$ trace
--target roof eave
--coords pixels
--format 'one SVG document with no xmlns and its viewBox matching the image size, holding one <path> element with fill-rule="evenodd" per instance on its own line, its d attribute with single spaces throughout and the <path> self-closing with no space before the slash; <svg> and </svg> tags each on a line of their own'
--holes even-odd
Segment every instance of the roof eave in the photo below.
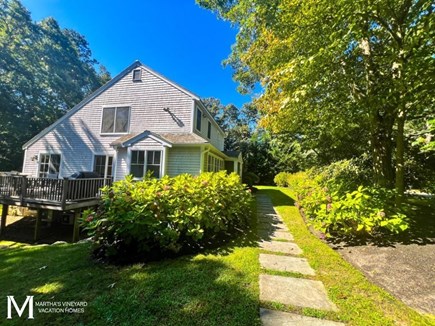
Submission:
<svg viewBox="0 0 435 326">
<path fill-rule="evenodd" d="M 170 147 L 171 148 L 173 144 L 170 142 L 164 139 L 158 135 L 150 131 L 147 130 L 120 144 L 123 148 L 129 147 L 140 141 L 145 138 L 150 138 L 160 143 L 164 146 Z"/>
</svg>

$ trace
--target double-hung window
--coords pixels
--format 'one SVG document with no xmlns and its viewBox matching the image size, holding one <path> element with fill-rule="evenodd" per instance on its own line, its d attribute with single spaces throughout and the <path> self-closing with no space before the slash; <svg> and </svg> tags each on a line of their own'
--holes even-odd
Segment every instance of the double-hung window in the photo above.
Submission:
<svg viewBox="0 0 435 326">
<path fill-rule="evenodd" d="M 153 177 L 157 178 L 161 178 L 162 158 L 162 151 L 137 151 L 133 150 L 131 152 L 130 173 L 136 178 L 143 178 L 147 172 L 151 171 Z"/>
<path fill-rule="evenodd" d="M 127 133 L 129 128 L 130 112 L 130 107 L 108 107 L 103 109 L 101 129 L 101 133 L 109 134 L 112 133 Z"/>
<path fill-rule="evenodd" d="M 146 156 L 147 156 L 147 160 L 146 171 L 151 171 L 153 177 L 160 178 L 161 164 L 161 151 L 147 151 Z"/>
<path fill-rule="evenodd" d="M 39 177 L 44 178 L 58 178 L 59 173 L 60 171 L 61 155 L 59 154 L 40 154 L 39 161 Z"/>
<path fill-rule="evenodd" d="M 196 110 L 196 129 L 199 131 L 201 131 L 202 115 L 202 113 L 200 109 L 198 107 Z"/>
<path fill-rule="evenodd" d="M 95 155 L 94 158 L 94 164 L 93 171 L 99 174 L 101 178 L 112 178 L 113 176 L 113 156 L 103 155 Z"/>
</svg>

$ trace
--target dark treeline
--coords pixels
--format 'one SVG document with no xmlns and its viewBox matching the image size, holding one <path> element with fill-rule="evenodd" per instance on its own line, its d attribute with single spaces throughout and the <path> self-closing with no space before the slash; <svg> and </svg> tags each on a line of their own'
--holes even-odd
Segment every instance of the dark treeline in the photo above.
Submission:
<svg viewBox="0 0 435 326">
<path fill-rule="evenodd" d="M 110 75 L 105 68 L 94 59 L 88 43 L 84 37 L 74 30 L 61 28 L 56 20 L 52 18 L 47 18 L 39 22 L 33 22 L 29 11 L 17 0 L 0 0 L 0 171 L 20 169 L 22 164 L 22 145 L 33 136 L 56 120 L 68 110 L 83 99 L 88 94 L 110 79 Z"/>
</svg>

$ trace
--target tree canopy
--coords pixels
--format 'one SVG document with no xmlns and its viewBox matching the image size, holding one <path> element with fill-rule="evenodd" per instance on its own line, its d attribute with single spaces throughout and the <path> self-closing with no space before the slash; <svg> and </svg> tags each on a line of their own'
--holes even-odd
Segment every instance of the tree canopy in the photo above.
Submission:
<svg viewBox="0 0 435 326">
<path fill-rule="evenodd" d="M 33 22 L 27 9 L 17 0 L 0 0 L 0 170 L 19 169 L 22 161 L 22 155 L 21 146 L 33 136 L 53 122 L 80 101 L 89 93 L 97 88 L 110 79 L 110 75 L 102 65 L 97 71 L 98 63 L 93 57 L 88 43 L 85 38 L 74 30 L 62 29 L 54 18 L 47 18 L 39 22 Z"/>
<path fill-rule="evenodd" d="M 276 168 L 278 159 L 272 154 L 271 147 L 271 140 L 269 134 L 261 128 L 258 128 L 257 124 L 259 118 L 258 111 L 252 103 L 245 104 L 241 109 L 232 104 L 225 105 L 221 103 L 219 99 L 213 98 L 206 98 L 201 100 L 220 126 L 225 132 L 226 136 L 224 146 L 224 150 L 233 151 L 240 151 L 244 160 L 243 169 L 243 176 L 249 176 L 248 172 L 257 175 L 261 183 L 266 184 L 272 184 L 274 175 L 278 172 Z"/>
<path fill-rule="evenodd" d="M 239 81 L 241 91 L 248 92 L 259 82 L 265 91 L 255 102 L 262 114 L 261 125 L 276 133 L 289 134 L 299 139 L 300 143 L 332 160 L 344 150 L 344 156 L 354 156 L 364 152 L 371 152 L 374 182 L 390 188 L 395 183 L 400 194 L 404 189 L 404 171 L 407 143 L 407 125 L 411 122 L 424 122 L 435 115 L 433 91 L 435 71 L 434 40 L 435 30 L 434 3 L 430 0 L 304 0 L 197 0 L 200 5 L 216 12 L 221 18 L 231 21 L 239 30 L 231 55 L 226 61 L 234 70 L 234 78 Z"/>
</svg>

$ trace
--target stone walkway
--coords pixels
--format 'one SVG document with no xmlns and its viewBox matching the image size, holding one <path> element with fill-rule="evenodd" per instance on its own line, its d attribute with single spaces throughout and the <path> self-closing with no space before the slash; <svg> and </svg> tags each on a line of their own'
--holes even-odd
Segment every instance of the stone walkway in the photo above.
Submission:
<svg viewBox="0 0 435 326">
<path fill-rule="evenodd" d="M 268 196 L 259 194 L 257 198 L 257 212 L 259 223 L 260 248 L 264 251 L 260 255 L 260 264 L 262 269 L 273 271 L 297 273 L 312 278 L 316 274 L 305 258 L 300 257 L 303 253 L 300 247 L 293 242 L 293 237 L 279 215 L 275 210 Z M 260 300 L 264 302 L 273 302 L 305 308 L 312 308 L 321 310 L 338 311 L 336 305 L 328 299 L 326 290 L 322 282 L 302 277 L 295 277 L 260 274 Z M 266 326 L 303 325 L 322 325 L 331 326 L 344 324 L 336 322 L 298 315 L 298 314 L 260 308 L 261 323 Z"/>
</svg>

